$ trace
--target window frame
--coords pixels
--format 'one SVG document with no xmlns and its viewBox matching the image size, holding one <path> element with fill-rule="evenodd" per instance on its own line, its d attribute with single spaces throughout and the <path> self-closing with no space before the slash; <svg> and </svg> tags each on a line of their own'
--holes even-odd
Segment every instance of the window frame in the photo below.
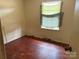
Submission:
<svg viewBox="0 0 79 59">
<path fill-rule="evenodd" d="M 62 12 L 63 2 L 64 1 L 61 1 L 60 12 L 56 14 L 50 15 L 43 15 L 42 12 L 42 3 L 40 6 L 40 21 L 41 29 L 42 27 L 42 16 L 51 17 L 53 17 L 59 15 L 59 29 L 62 25 L 62 23 L 64 12 Z M 49 29 L 47 30 L 55 30 L 53 29 Z M 47 28 L 43 28 L 44 29 L 48 29 Z"/>
</svg>

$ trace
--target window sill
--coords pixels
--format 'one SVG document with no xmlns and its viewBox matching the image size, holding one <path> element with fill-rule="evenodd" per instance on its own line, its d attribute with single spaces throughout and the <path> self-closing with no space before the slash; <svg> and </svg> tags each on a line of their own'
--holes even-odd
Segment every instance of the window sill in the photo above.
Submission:
<svg viewBox="0 0 79 59">
<path fill-rule="evenodd" d="M 42 26 L 41 27 L 41 28 L 46 29 L 53 30 L 57 30 L 58 32 L 59 28 L 60 27 L 49 28 Z"/>
</svg>

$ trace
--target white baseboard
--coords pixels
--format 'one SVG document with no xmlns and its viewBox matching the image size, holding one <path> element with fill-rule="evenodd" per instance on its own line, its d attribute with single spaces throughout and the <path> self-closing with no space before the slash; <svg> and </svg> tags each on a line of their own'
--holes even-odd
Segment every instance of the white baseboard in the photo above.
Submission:
<svg viewBox="0 0 79 59">
<path fill-rule="evenodd" d="M 75 51 L 69 52 L 71 51 L 67 51 L 65 52 L 68 58 L 71 59 L 76 58 L 77 57 L 77 53 Z"/>
</svg>

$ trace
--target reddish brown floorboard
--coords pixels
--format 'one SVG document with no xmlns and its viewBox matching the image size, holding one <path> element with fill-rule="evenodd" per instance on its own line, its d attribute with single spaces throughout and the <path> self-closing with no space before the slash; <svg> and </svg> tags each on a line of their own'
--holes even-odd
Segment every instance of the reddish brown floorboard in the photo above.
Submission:
<svg viewBox="0 0 79 59">
<path fill-rule="evenodd" d="M 36 40 L 34 39 L 36 38 L 25 37 L 21 37 L 23 38 L 20 38 L 5 45 L 6 51 L 7 59 L 68 59 L 66 57 L 64 48 L 60 47 L 61 46 L 56 46 L 56 45 L 44 42 Z"/>
</svg>

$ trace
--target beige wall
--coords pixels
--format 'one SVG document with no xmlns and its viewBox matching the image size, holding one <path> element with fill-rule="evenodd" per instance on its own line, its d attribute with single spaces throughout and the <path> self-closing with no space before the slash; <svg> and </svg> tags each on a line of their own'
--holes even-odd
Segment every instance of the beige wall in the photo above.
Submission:
<svg viewBox="0 0 79 59">
<path fill-rule="evenodd" d="M 34 35 L 40 37 L 44 37 L 53 39 L 59 41 L 69 43 L 70 38 L 71 34 L 71 29 L 72 31 L 71 27 L 73 18 L 74 6 L 74 1 L 76 0 L 62 0 L 64 1 L 63 6 L 64 17 L 63 18 L 63 24 L 61 28 L 60 27 L 60 31 L 54 31 L 41 29 L 40 24 L 40 10 L 41 0 L 25 0 L 25 4 L 26 18 L 25 23 L 26 21 L 26 26 L 25 24 L 26 30 L 26 34 L 30 35 Z"/>
<path fill-rule="evenodd" d="M 74 0 L 64 0 L 63 9 L 64 15 L 63 20 L 63 24 L 61 28 L 60 27 L 60 31 L 54 31 L 41 29 L 40 22 L 40 10 L 41 0 L 24 0 L 26 1 L 22 0 L 0 0 L 1 1 L 0 4 L 0 8 L 5 8 L 3 7 L 8 8 L 15 8 L 15 11 L 5 16 L 3 16 L 1 20 L 2 20 L 2 29 L 6 32 L 3 32 L 6 37 L 5 38 L 7 37 L 7 41 L 10 41 L 12 37 L 13 38 L 15 39 L 17 35 L 17 37 L 24 35 L 24 34 L 33 35 L 40 37 L 44 37 L 54 39 L 58 41 L 60 41 L 64 42 L 69 43 L 71 34 L 71 29 L 73 17 L 74 4 Z M 25 1 L 25 6 L 24 4 Z"/>
<path fill-rule="evenodd" d="M 0 59 L 4 59 L 5 57 L 3 56 L 5 56 L 4 52 L 4 48 L 3 39 L 1 27 L 1 21 L 0 24 Z"/>
<path fill-rule="evenodd" d="M 24 5 L 23 0 L 0 0 L 0 8 L 14 8 L 14 11 L 10 13 L 5 16 L 2 16 L 1 19 L 3 32 L 5 40 L 6 41 L 8 42 L 18 38 L 19 37 L 20 37 L 25 34 L 24 33 L 23 31 L 25 30 L 23 29 L 24 23 L 24 18 L 25 20 L 24 15 Z"/>
<path fill-rule="evenodd" d="M 75 7 L 74 12 L 75 10 L 74 14 L 74 18 L 72 28 L 73 28 L 72 32 L 71 43 L 71 44 L 73 48 L 77 53 L 77 58 L 75 59 L 79 59 L 79 0 L 76 0 Z"/>
</svg>

